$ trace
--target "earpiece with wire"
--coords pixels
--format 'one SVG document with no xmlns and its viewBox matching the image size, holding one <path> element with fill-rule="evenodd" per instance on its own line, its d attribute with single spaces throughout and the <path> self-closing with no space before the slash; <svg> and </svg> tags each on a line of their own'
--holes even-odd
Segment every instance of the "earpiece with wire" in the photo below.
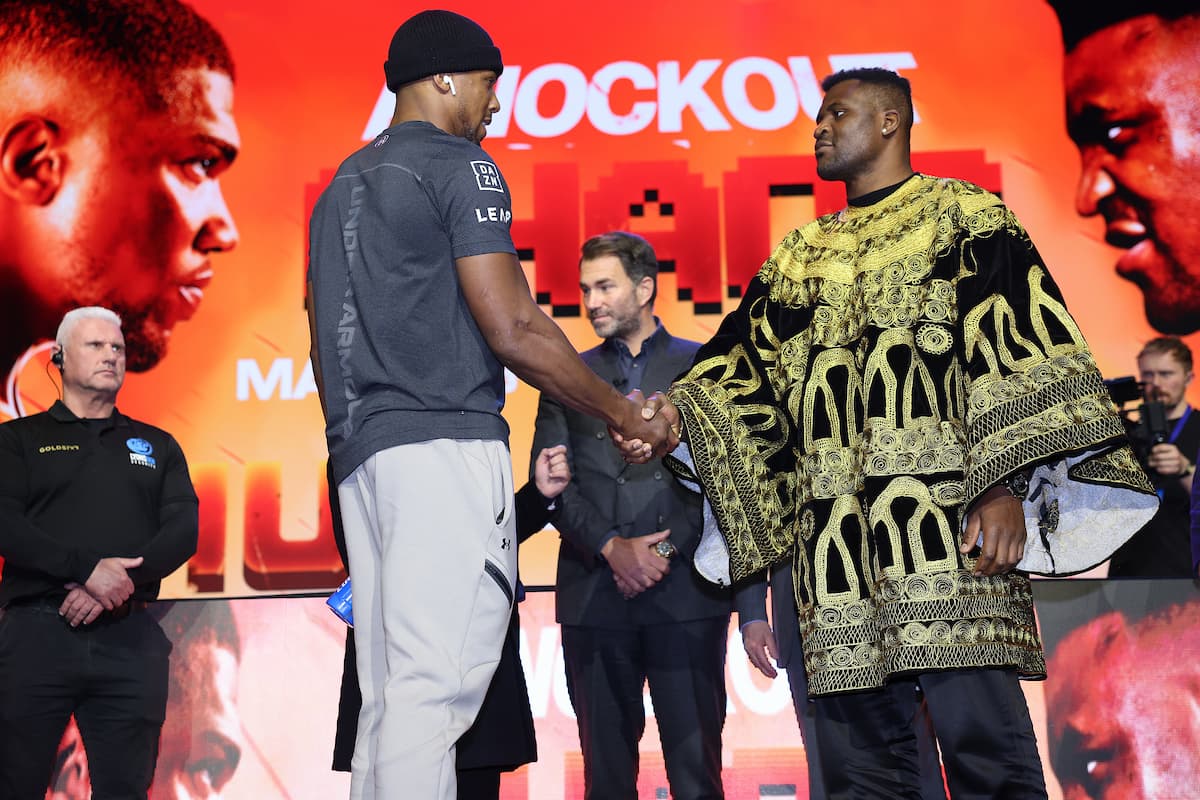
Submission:
<svg viewBox="0 0 1200 800">
<path fill-rule="evenodd" d="M 63 398 L 63 390 L 60 382 L 55 380 L 50 371 L 50 365 L 52 364 L 57 367 L 61 375 L 64 369 L 64 350 L 61 344 L 56 342 L 49 361 L 46 365 L 46 375 L 53 385 L 54 384 L 60 400 Z"/>
</svg>

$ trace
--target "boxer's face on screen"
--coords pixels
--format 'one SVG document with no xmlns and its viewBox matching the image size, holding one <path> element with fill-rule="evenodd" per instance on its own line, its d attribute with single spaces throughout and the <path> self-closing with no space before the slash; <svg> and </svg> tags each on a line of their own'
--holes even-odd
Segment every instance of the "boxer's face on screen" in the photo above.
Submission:
<svg viewBox="0 0 1200 800">
<path fill-rule="evenodd" d="M 238 661 L 234 653 L 213 639 L 202 638 L 193 641 L 180 653 L 172 655 L 173 666 L 166 717 L 160 742 L 160 749 L 151 796 L 157 800 L 192 800 L 217 798 L 233 776 L 241 758 L 242 738 L 240 719 L 236 709 Z"/>
<path fill-rule="evenodd" d="M 233 248 L 238 236 L 218 181 L 236 156 L 239 139 L 232 113 L 233 86 L 228 74 L 206 69 L 190 69 L 178 73 L 164 110 L 145 111 L 135 102 L 118 102 L 75 130 L 65 148 L 67 160 L 62 183 L 36 234 L 44 244 L 38 264 L 27 270 L 26 279 L 51 308 L 102 304 L 122 316 L 128 347 L 128 368 L 134 371 L 148 370 L 164 356 L 174 325 L 193 316 L 213 275 L 211 254 Z"/>
<path fill-rule="evenodd" d="M 1066 800 L 1152 800 L 1169 797 L 1192 797 L 1200 779 L 1200 677 L 1194 660 L 1200 632 L 1195 622 L 1196 605 L 1190 607 L 1191 618 L 1182 613 L 1165 623 L 1159 619 L 1130 626 L 1120 614 L 1110 614 L 1079 627 L 1057 647 L 1047 673 L 1046 698 L 1050 759 Z"/>
<path fill-rule="evenodd" d="M 1170 22 L 1149 14 L 1106 27 L 1084 38 L 1064 59 L 1068 129 L 1081 154 L 1081 172 L 1076 197 L 1077 211 L 1084 216 L 1103 216 L 1106 242 L 1125 250 L 1116 263 L 1116 272 L 1142 289 L 1147 319 L 1162 333 L 1187 334 L 1200 328 L 1200 194 L 1196 190 L 1200 169 L 1200 14 Z"/>
</svg>

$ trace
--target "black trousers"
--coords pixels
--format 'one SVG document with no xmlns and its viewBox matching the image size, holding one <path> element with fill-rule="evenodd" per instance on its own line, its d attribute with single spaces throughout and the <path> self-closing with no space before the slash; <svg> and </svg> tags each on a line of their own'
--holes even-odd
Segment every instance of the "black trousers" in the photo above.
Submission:
<svg viewBox="0 0 1200 800">
<path fill-rule="evenodd" d="M 73 713 L 88 756 L 94 800 L 145 800 L 151 786 L 167 701 L 170 643 L 151 614 L 137 610 L 118 620 L 105 615 L 92 624 L 73 629 L 59 615 L 53 602 L 13 606 L 0 613 L 0 799 L 40 798 L 45 794 L 55 763 L 57 746 Z"/>
<path fill-rule="evenodd" d="M 1033 726 L 1016 672 L 1008 669 L 971 669 L 934 672 L 892 680 L 882 689 L 814 698 L 822 774 L 829 799 L 881 800 L 921 798 L 918 746 L 913 721 L 919 699 L 914 684 L 920 684 L 941 752 L 951 797 L 955 800 L 1027 800 L 1047 797 Z"/>
<path fill-rule="evenodd" d="M 805 749 L 808 772 L 809 800 L 828 800 L 819 762 L 822 746 L 817 729 L 815 704 L 807 695 L 807 678 L 802 663 L 794 663 L 786 671 L 793 700 L 793 704 Z M 947 800 L 945 785 L 936 741 L 927 705 L 923 697 L 918 694 L 914 717 L 910 721 L 916 740 L 921 800 Z M 790 635 L 795 636 L 790 653 L 802 653 L 798 629 L 794 625 Z M 788 635 L 776 629 L 776 636 Z"/>
<path fill-rule="evenodd" d="M 567 687 L 576 714 L 583 756 L 586 800 L 637 800 L 638 744 L 645 728 L 643 685 L 648 683 L 661 740 L 662 750 L 672 797 L 676 800 L 710 800 L 724 797 L 721 779 L 721 739 L 726 707 L 724 672 L 728 617 L 646 626 L 623 630 L 565 625 L 561 627 Z"/>
</svg>

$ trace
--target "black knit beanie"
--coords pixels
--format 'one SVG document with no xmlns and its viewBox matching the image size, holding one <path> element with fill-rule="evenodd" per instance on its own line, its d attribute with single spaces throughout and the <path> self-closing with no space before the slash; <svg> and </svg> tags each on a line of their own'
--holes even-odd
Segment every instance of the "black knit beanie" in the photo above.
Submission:
<svg viewBox="0 0 1200 800">
<path fill-rule="evenodd" d="M 433 74 L 491 70 L 498 75 L 504 70 L 500 52 L 484 28 L 466 17 L 446 10 L 426 10 L 410 18 L 399 27 L 392 38 L 384 68 L 387 86 L 393 92 L 404 85 Z"/>
</svg>

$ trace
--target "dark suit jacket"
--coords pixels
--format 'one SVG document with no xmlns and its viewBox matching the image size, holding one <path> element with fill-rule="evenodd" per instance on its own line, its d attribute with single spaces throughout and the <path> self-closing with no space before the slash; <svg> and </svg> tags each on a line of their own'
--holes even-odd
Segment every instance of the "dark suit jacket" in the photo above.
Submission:
<svg viewBox="0 0 1200 800">
<path fill-rule="evenodd" d="M 562 537 L 557 564 L 556 617 L 560 624 L 615 628 L 717 617 L 730 613 L 730 593 L 701 579 L 690 565 L 702 526 L 700 497 L 677 483 L 659 459 L 643 465 L 627 465 L 611 442 L 604 422 L 568 408 L 543 394 L 539 406 L 532 452 L 535 456 L 544 447 L 566 443 L 573 479 L 558 499 L 562 509 L 554 523 Z M 617 591 L 610 568 L 597 553 L 612 530 L 626 539 L 670 528 L 672 542 L 679 551 L 666 578 L 628 602 Z M 641 388 L 646 395 L 668 388 L 675 377 L 689 367 L 699 344 L 667 336 L 649 356 Z M 616 351 L 603 344 L 582 354 L 583 360 L 603 379 L 616 383 L 620 376 Z"/>
</svg>

